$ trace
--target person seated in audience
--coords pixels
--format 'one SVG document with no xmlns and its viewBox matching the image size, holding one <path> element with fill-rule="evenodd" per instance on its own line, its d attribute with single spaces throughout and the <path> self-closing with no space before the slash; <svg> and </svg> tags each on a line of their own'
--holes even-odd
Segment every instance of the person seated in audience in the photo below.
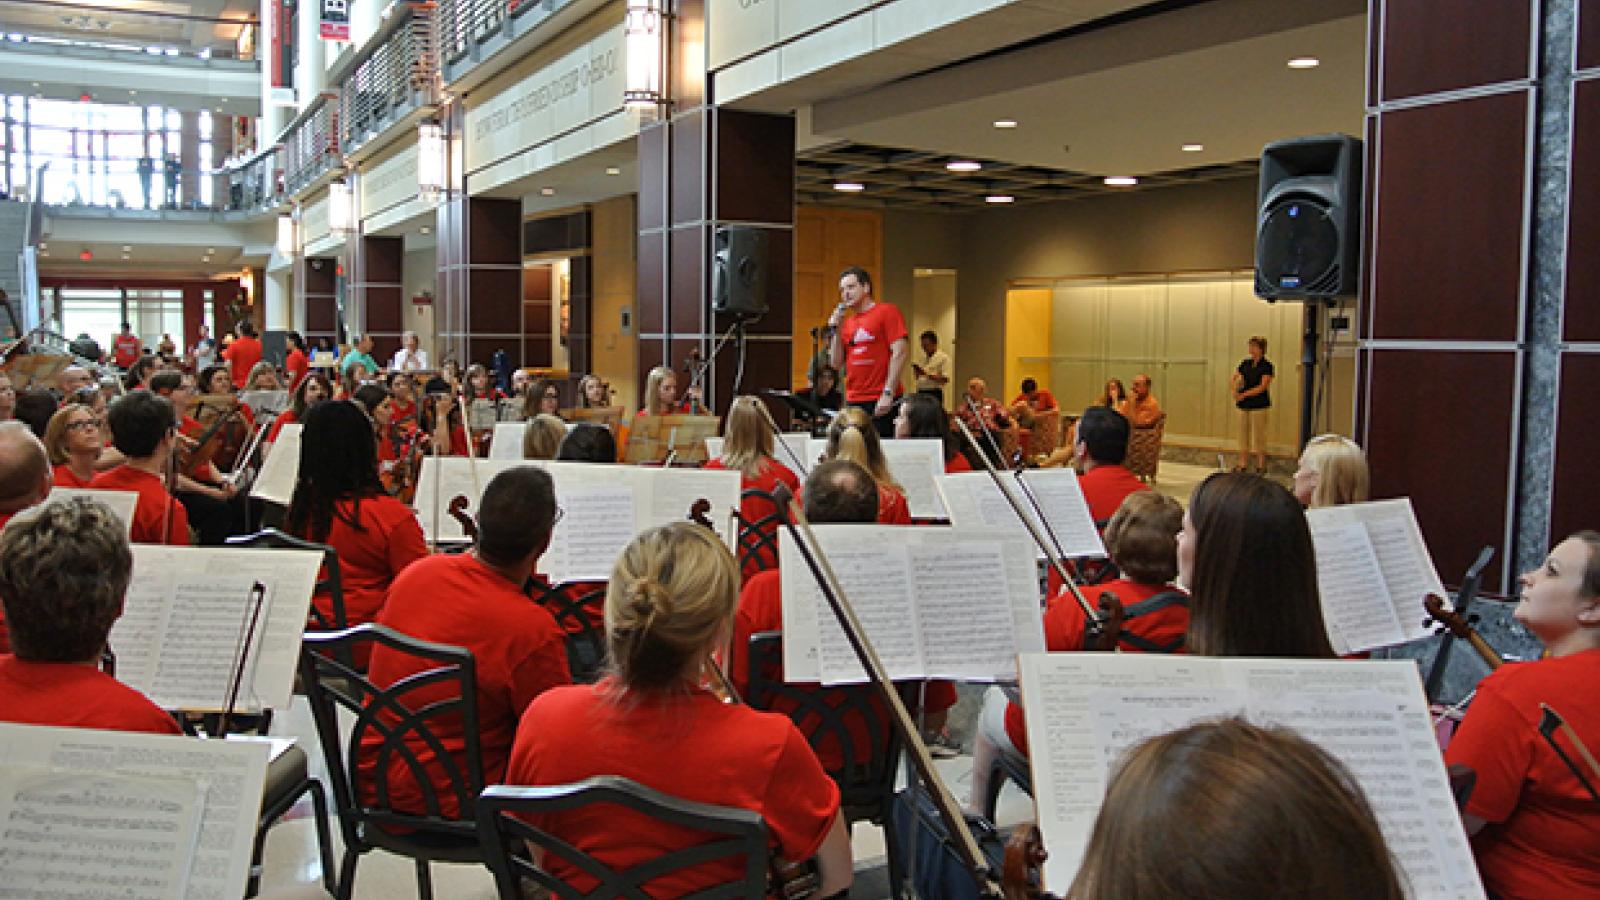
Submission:
<svg viewBox="0 0 1600 900">
<path fill-rule="evenodd" d="M 835 460 L 818 464 L 807 477 L 803 494 L 805 518 L 812 524 L 843 523 L 870 524 L 877 522 L 879 493 L 869 473 L 855 462 Z M 738 693 L 747 694 L 750 685 L 749 642 L 754 634 L 782 631 L 781 574 L 776 567 L 748 576 L 739 598 L 728 658 L 728 674 Z M 928 681 L 922 695 L 922 728 L 927 735 L 942 735 L 950 709 L 958 699 L 952 682 Z M 830 736 L 816 749 L 825 769 L 837 773 L 844 764 L 844 752 Z M 875 741 L 867 735 L 865 723 L 853 721 L 851 730 L 855 747 L 885 746 L 882 738 Z M 766 673 L 769 680 L 783 682 L 781 670 Z M 791 707 L 781 702 L 772 708 L 788 713 Z M 826 694 L 819 684 L 807 687 Z"/>
<path fill-rule="evenodd" d="M 1102 393 L 1094 405 L 1100 407 L 1112 410 L 1124 415 L 1128 396 L 1126 389 L 1120 379 L 1112 378 L 1107 380 Z"/>
<path fill-rule="evenodd" d="M 70 402 L 55 414 L 47 427 L 44 443 L 53 469 L 52 481 L 56 486 L 72 488 L 88 488 L 98 470 L 96 465 L 104 449 L 103 427 L 104 419 L 89 406 Z"/>
<path fill-rule="evenodd" d="M 552 379 L 537 378 L 531 383 L 524 399 L 523 412 L 524 418 L 531 418 L 538 415 L 546 415 L 560 420 L 561 402 L 559 385 Z"/>
<path fill-rule="evenodd" d="M 124 458 L 124 463 L 95 476 L 90 486 L 94 489 L 134 491 L 138 494 L 131 534 L 132 542 L 188 545 L 190 541 L 188 514 L 183 504 L 169 494 L 165 481 L 178 436 L 176 412 L 170 401 L 147 390 L 137 390 L 119 398 L 108 410 L 107 420 L 112 432 L 114 446 Z"/>
<path fill-rule="evenodd" d="M 429 437 L 426 447 L 428 452 L 434 455 L 469 456 L 471 450 L 463 419 L 463 413 L 456 396 L 443 378 L 436 377 L 429 380 L 425 388 L 425 399 L 419 402 L 420 414 L 420 427 Z"/>
<path fill-rule="evenodd" d="M 1293 478 L 1294 494 L 1303 505 L 1313 508 L 1363 502 L 1368 499 L 1370 477 L 1366 457 L 1360 446 L 1348 438 L 1334 434 L 1324 434 L 1310 439 L 1303 451 Z"/>
<path fill-rule="evenodd" d="M 1031 428 L 1036 414 L 1058 409 L 1057 402 L 1050 391 L 1039 388 L 1036 379 L 1029 377 L 1022 380 L 1019 394 L 1010 404 L 1010 413 L 1023 428 Z"/>
<path fill-rule="evenodd" d="M 352 626 L 375 620 L 393 581 L 405 569 L 428 554 L 418 517 L 410 508 L 385 493 L 378 472 L 373 425 L 361 408 L 349 402 L 327 401 L 307 409 L 301 439 L 299 469 L 284 524 L 285 531 L 300 538 L 333 547 L 339 554 L 346 622 L 337 624 L 330 594 L 321 590 L 312 598 L 317 613 L 330 628 Z"/>
<path fill-rule="evenodd" d="M 1132 427 L 1137 428 L 1153 427 L 1161 418 L 1163 411 L 1158 401 L 1151 392 L 1152 381 L 1149 375 L 1141 373 L 1135 376 L 1131 384 L 1131 393 L 1124 405 L 1123 413 L 1129 420 Z"/>
<path fill-rule="evenodd" d="M 560 513 L 551 477 L 541 469 L 525 466 L 505 470 L 488 482 L 477 511 L 478 539 L 468 553 L 435 555 L 414 563 L 394 580 L 377 622 L 415 639 L 465 648 L 473 654 L 477 681 L 477 712 L 483 773 L 486 785 L 506 782 L 507 764 L 519 719 L 539 695 L 570 682 L 564 634 L 548 611 L 529 600 L 523 589 L 548 545 Z M 381 645 L 371 655 L 369 677 L 379 688 L 423 673 L 432 664 Z M 389 763 L 390 805 L 397 810 L 423 812 L 423 798 L 415 783 L 413 769 L 396 753 Z M 458 766 L 464 766 L 465 742 L 458 725 L 435 723 L 433 733 Z M 359 768 L 369 802 L 382 739 L 370 735 L 360 750 Z M 432 747 L 419 740 L 410 742 L 421 766 L 431 771 L 436 786 L 449 783 Z M 439 702 L 453 695 L 441 686 L 411 695 L 416 704 Z M 440 812 L 448 818 L 460 815 L 454 794 L 439 790 Z"/>
<path fill-rule="evenodd" d="M 912 524 L 908 503 L 903 489 L 894 479 L 888 467 L 873 420 L 864 410 L 848 406 L 835 417 L 828 430 L 824 461 L 838 459 L 854 462 L 866 470 L 877 484 L 880 496 L 877 521 L 881 524 Z"/>
<path fill-rule="evenodd" d="M 401 341 L 402 346 L 392 357 L 389 368 L 394 371 L 404 371 L 425 370 L 429 368 L 427 351 L 420 349 L 420 340 L 418 334 L 414 331 L 407 330 L 403 333 Z"/>
<path fill-rule="evenodd" d="M 1334 658 L 1322 615 L 1315 559 L 1308 525 L 1299 503 L 1286 489 L 1269 480 L 1242 473 L 1215 473 L 1195 488 L 1184 516 L 1177 547 L 1179 582 L 1190 594 L 1190 619 L 1185 650 L 1203 656 Z"/>
<path fill-rule="evenodd" d="M 1523 574 L 1515 619 L 1541 640 L 1548 654 L 1542 660 L 1506 664 L 1483 679 L 1445 753 L 1447 763 L 1467 766 L 1478 776 L 1463 813 L 1480 874 L 1491 896 L 1508 899 L 1600 897 L 1600 807 L 1539 732 L 1544 704 L 1560 715 L 1592 752 L 1600 749 L 1600 623 L 1600 532 L 1580 531 L 1557 545 L 1538 568 Z M 1580 754 L 1563 735 L 1554 737 L 1577 766 L 1586 766 Z M 1598 788 L 1592 768 L 1583 773 Z"/>
<path fill-rule="evenodd" d="M 1145 740 L 1128 751 L 1113 772 L 1078 872 L 1065 896 L 1070 900 L 1281 900 L 1286 897 L 1326 900 L 1404 900 L 1408 895 L 1397 862 L 1386 843 L 1375 814 L 1355 778 L 1335 757 L 1285 727 L 1258 727 L 1238 718 L 1196 724 Z"/>
<path fill-rule="evenodd" d="M 706 462 L 705 469 L 738 471 L 741 475 L 741 492 L 760 491 L 771 495 L 781 483 L 792 493 L 799 492 L 800 482 L 794 473 L 774 457 L 775 439 L 756 397 L 747 395 L 735 398 L 728 411 L 724 426 L 724 439 L 721 457 Z M 772 500 L 757 496 L 741 496 L 740 515 L 746 528 L 773 515 L 776 509 Z M 757 572 L 776 565 L 776 545 L 764 558 L 751 554 L 743 563 L 742 576 L 747 579 Z M 768 535 L 776 535 L 775 521 L 766 528 Z"/>
<path fill-rule="evenodd" d="M 1126 616 L 1116 649 L 1131 652 L 1181 652 L 1189 623 L 1188 598 L 1171 584 L 1177 576 L 1177 536 L 1182 526 L 1183 510 L 1177 501 L 1151 490 L 1129 494 L 1111 519 L 1104 534 L 1105 548 L 1122 577 L 1106 583 L 1082 586 L 1081 593 L 1092 608 L 1099 609 L 1103 594 L 1112 594 L 1122 603 Z M 1003 690 L 993 686 L 986 692 L 973 751 L 973 771 L 968 810 L 980 811 L 989 786 L 989 770 L 997 754 L 1025 763 L 1028 753 L 1021 706 L 1011 702 Z M 1094 649 L 1086 645 L 1086 617 L 1073 595 L 1064 590 L 1051 598 L 1043 620 L 1047 651 L 1076 652 Z"/>
<path fill-rule="evenodd" d="M 152 355 L 145 355 L 137 358 L 127 370 L 124 381 L 124 386 L 127 391 L 132 391 L 144 387 L 147 377 L 156 370 L 162 368 L 160 361 Z"/>
<path fill-rule="evenodd" d="M 987 440 L 979 432 L 989 432 L 991 436 L 1013 427 L 1013 422 L 999 401 L 987 395 L 986 382 L 981 378 L 975 377 L 969 380 L 965 395 L 956 401 L 956 416 L 968 426 L 980 442 L 987 444 Z M 1004 461 L 997 460 L 995 465 L 1005 465 Z"/>
<path fill-rule="evenodd" d="M 753 810 L 763 818 L 772 849 L 780 859 L 797 862 L 816 857 L 820 872 L 819 896 L 830 897 L 849 888 L 853 876 L 849 835 L 839 811 L 840 793 L 795 725 L 785 716 L 723 702 L 705 686 L 707 666 L 731 629 L 740 582 L 737 563 L 719 537 L 700 525 L 684 522 L 650 528 L 636 537 L 616 560 L 604 606 L 611 674 L 599 684 L 558 688 L 539 696 L 522 716 L 505 781 L 515 785 L 563 785 L 602 775 L 620 776 L 687 801 Z M 529 817 L 533 823 L 619 871 L 706 839 L 703 834 L 658 822 L 612 805 Z M 677 871 L 643 885 L 652 896 L 682 897 L 714 884 L 740 880 L 744 871 L 729 860 L 717 860 Z M 558 854 L 535 854 L 535 861 L 554 876 L 584 892 L 595 887 L 595 879 Z"/>
<path fill-rule="evenodd" d="M 581 423 L 570 429 L 562 440 L 556 454 L 556 459 L 562 461 L 601 463 L 615 463 L 617 459 L 616 442 L 609 429 L 603 426 L 591 423 Z"/>
<path fill-rule="evenodd" d="M 938 400 L 930 394 L 917 393 L 908 395 L 901 400 L 895 421 L 895 439 L 934 438 L 943 441 L 945 470 L 947 474 L 972 470 L 972 465 L 960 448 L 964 440 L 950 430 L 947 414 Z"/>
<path fill-rule="evenodd" d="M 123 610 L 123 599 L 131 580 L 132 560 L 122 521 L 104 504 L 84 497 L 48 503 L 37 512 L 10 522 L 0 536 L 0 595 L 11 655 L 0 656 L 0 721 L 32 724 L 171 734 L 181 733 L 174 720 L 138 691 L 99 671 L 109 632 Z"/>
<path fill-rule="evenodd" d="M 565 423 L 554 415 L 538 414 L 528 420 L 523 440 L 522 455 L 524 459 L 547 460 L 555 459 L 558 449 L 568 432 Z"/>
<path fill-rule="evenodd" d="M 37 437 L 43 439 L 50 419 L 58 409 L 59 403 L 53 391 L 40 388 L 28 388 L 18 396 L 13 410 L 15 420 L 22 422 L 30 428 Z"/>
</svg>

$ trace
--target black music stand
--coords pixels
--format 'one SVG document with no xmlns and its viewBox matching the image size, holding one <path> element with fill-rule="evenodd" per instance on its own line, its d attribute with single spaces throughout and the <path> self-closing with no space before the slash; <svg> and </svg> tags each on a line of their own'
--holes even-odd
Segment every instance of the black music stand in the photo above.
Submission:
<svg viewBox="0 0 1600 900">
<path fill-rule="evenodd" d="M 812 436 L 822 437 L 828 424 L 838 411 L 825 409 L 806 397 L 787 390 L 763 389 L 760 392 L 763 396 L 777 400 L 787 407 L 793 420 L 810 422 Z"/>
</svg>

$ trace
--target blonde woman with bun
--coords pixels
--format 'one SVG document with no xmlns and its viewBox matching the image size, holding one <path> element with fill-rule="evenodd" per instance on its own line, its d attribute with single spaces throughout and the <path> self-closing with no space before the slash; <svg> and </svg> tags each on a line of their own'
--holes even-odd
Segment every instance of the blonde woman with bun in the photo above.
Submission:
<svg viewBox="0 0 1600 900">
<path fill-rule="evenodd" d="M 597 776 L 619 776 L 689 801 L 753 810 L 763 817 L 773 852 L 783 860 L 818 859 L 822 897 L 848 890 L 853 872 L 849 837 L 839 813 L 840 795 L 802 734 L 786 716 L 723 703 L 705 686 L 707 666 L 730 636 L 741 577 L 732 555 L 711 530 L 684 521 L 645 530 L 622 552 L 611 575 L 604 608 L 611 673 L 598 684 L 555 689 L 539 696 L 521 718 L 506 783 L 535 786 L 573 784 Z M 704 836 L 611 805 L 531 816 L 530 822 L 619 871 L 702 841 Z M 642 885 L 651 896 L 684 896 L 743 876 L 736 860 L 722 859 L 675 871 Z M 567 860 L 549 852 L 537 861 L 548 873 L 587 893 L 596 881 Z"/>
<path fill-rule="evenodd" d="M 854 462 L 866 469 L 877 484 L 880 494 L 878 524 L 912 524 L 909 508 L 903 489 L 895 480 L 889 470 L 873 420 L 861 409 L 849 406 L 833 419 L 828 430 L 824 460 L 842 459 Z"/>
<path fill-rule="evenodd" d="M 1325 434 L 1313 438 L 1306 444 L 1293 479 L 1293 492 L 1302 505 L 1312 508 L 1326 507 L 1367 501 L 1369 494 L 1370 475 L 1365 455 L 1361 447 L 1350 439 L 1336 434 Z"/>
</svg>

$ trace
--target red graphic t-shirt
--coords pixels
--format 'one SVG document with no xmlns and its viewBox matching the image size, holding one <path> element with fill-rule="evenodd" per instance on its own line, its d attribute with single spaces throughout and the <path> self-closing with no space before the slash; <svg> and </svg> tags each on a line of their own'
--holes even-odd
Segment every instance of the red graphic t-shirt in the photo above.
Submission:
<svg viewBox="0 0 1600 900">
<path fill-rule="evenodd" d="M 903 318 L 897 307 L 887 303 L 877 303 L 865 312 L 845 318 L 841 324 L 839 333 L 846 352 L 846 399 L 850 402 L 876 401 L 881 395 L 888 379 L 892 344 L 909 336 Z M 902 386 L 898 382 L 893 386 L 896 397 L 902 392 Z"/>
</svg>

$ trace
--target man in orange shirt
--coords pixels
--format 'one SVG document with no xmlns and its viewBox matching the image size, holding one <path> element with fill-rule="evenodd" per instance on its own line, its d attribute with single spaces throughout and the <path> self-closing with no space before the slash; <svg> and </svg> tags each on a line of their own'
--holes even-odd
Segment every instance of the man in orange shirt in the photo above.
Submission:
<svg viewBox="0 0 1600 900">
<path fill-rule="evenodd" d="M 1130 398 L 1126 401 L 1125 414 L 1133 428 L 1153 427 L 1163 414 L 1158 400 L 1151 394 L 1152 381 L 1147 374 L 1139 373 L 1132 381 Z"/>
<path fill-rule="evenodd" d="M 871 277 L 863 268 L 851 267 L 842 272 L 839 283 L 841 300 L 829 319 L 829 363 L 846 375 L 846 402 L 862 409 L 872 416 L 880 437 L 892 439 L 894 430 L 894 401 L 902 392 L 901 377 L 909 356 L 908 333 L 901 312 L 891 304 L 878 302 L 873 298 Z"/>
<path fill-rule="evenodd" d="M 229 361 L 231 378 L 236 389 L 242 389 L 246 386 L 250 370 L 261 360 L 263 353 L 261 343 L 257 337 L 253 324 L 249 320 L 240 321 L 237 327 L 237 337 L 222 353 L 223 358 Z"/>
<path fill-rule="evenodd" d="M 1010 403 L 1011 413 L 1022 427 L 1031 429 L 1036 413 L 1058 409 L 1057 402 L 1049 390 L 1039 388 L 1036 380 L 1029 376 L 1021 382 L 1019 395 Z"/>
</svg>

